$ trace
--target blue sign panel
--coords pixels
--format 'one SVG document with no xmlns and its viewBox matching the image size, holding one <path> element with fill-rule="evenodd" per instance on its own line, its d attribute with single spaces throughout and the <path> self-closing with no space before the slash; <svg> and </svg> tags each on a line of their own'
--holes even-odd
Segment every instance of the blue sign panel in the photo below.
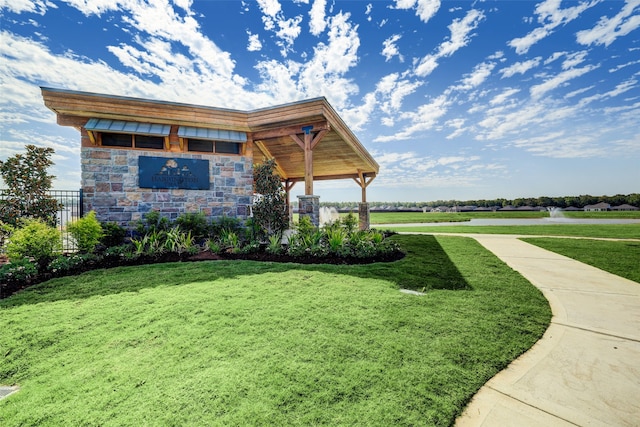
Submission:
<svg viewBox="0 0 640 427">
<path fill-rule="evenodd" d="M 190 189 L 203 189 L 207 190 L 210 188 L 209 171 L 209 160 L 154 157 L 140 156 L 138 161 L 139 171 L 139 187 L 143 188 Z"/>
</svg>

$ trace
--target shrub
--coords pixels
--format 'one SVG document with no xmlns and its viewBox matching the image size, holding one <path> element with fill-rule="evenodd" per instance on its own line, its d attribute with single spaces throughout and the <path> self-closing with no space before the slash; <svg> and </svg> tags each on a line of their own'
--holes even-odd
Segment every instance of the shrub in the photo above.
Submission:
<svg viewBox="0 0 640 427">
<path fill-rule="evenodd" d="M 179 215 L 175 222 L 177 226 L 184 232 L 190 232 L 194 239 L 200 241 L 209 235 L 209 225 L 206 216 L 201 212 L 194 212 L 192 213 L 186 213 Z"/>
<path fill-rule="evenodd" d="M 62 276 L 76 271 L 83 270 L 88 263 L 95 262 L 98 258 L 95 254 L 85 253 L 83 254 L 75 254 L 68 256 L 61 255 L 53 259 L 48 266 L 48 270 L 55 275 Z"/>
<path fill-rule="evenodd" d="M 266 249 L 267 252 L 273 254 L 277 254 L 275 255 L 282 253 L 283 249 L 281 241 L 281 235 L 279 234 L 275 234 L 269 237 L 269 243 Z"/>
<path fill-rule="evenodd" d="M 211 226 L 211 236 L 219 238 L 225 232 L 233 232 L 237 234 L 242 234 L 243 230 L 243 226 L 242 221 L 237 218 L 233 217 L 229 217 L 223 216 L 214 221 Z"/>
<path fill-rule="evenodd" d="M 358 230 L 358 220 L 353 213 L 349 212 L 346 216 L 342 218 L 341 222 L 344 228 L 348 235 L 352 234 Z"/>
<path fill-rule="evenodd" d="M 12 225 L 8 224 L 5 223 L 0 220 L 0 253 L 3 253 L 5 248 L 5 243 L 11 235 L 15 229 Z"/>
<path fill-rule="evenodd" d="M 220 236 L 220 246 L 229 252 L 233 253 L 237 253 L 240 248 L 240 244 L 238 234 L 232 231 L 223 230 Z"/>
<path fill-rule="evenodd" d="M 166 232 L 164 246 L 167 251 L 181 254 L 186 252 L 193 253 L 197 246 L 194 242 L 194 238 L 192 236 L 191 231 L 186 232 L 181 230 L 177 225 Z"/>
<path fill-rule="evenodd" d="M 106 222 L 101 224 L 103 235 L 101 239 L 100 238 L 100 243 L 107 248 L 118 246 L 123 244 L 127 233 L 126 229 L 115 222 Z"/>
<path fill-rule="evenodd" d="M 55 228 L 48 225 L 41 220 L 37 219 L 26 219 L 21 222 L 21 227 L 15 230 L 11 237 L 6 250 L 7 256 L 11 261 L 21 259 L 25 257 L 33 258 L 40 267 L 45 267 L 54 256 L 62 250 L 62 241 L 60 232 Z"/>
<path fill-rule="evenodd" d="M 96 218 L 95 211 L 91 211 L 82 218 L 78 219 L 67 226 L 67 229 L 75 240 L 78 250 L 82 253 L 92 253 L 100 242 L 100 240 L 104 235 L 100 222 Z"/>
<path fill-rule="evenodd" d="M 210 252 L 218 254 L 222 252 L 222 249 L 219 243 L 212 239 L 206 239 L 204 243 L 204 249 L 210 251 Z"/>
<path fill-rule="evenodd" d="M 136 258 L 137 256 L 134 252 L 134 246 L 130 244 L 125 244 L 121 245 L 108 247 L 105 251 L 103 255 L 106 260 L 123 260 L 128 261 Z"/>
<path fill-rule="evenodd" d="M 18 258 L 4 265 L 0 268 L 0 284 L 12 284 L 27 283 L 37 275 L 37 266 L 27 258 Z"/>
<path fill-rule="evenodd" d="M 167 231 L 170 227 L 170 223 L 169 219 L 163 216 L 157 211 L 150 211 L 144 215 L 142 219 L 138 220 L 136 230 L 140 235 L 144 235 L 149 234 L 156 232 Z"/>
</svg>

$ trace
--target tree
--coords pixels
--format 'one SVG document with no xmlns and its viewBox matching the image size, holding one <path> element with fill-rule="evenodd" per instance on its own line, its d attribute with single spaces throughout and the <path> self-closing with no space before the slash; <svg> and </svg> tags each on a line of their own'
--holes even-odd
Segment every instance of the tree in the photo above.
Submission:
<svg viewBox="0 0 640 427">
<path fill-rule="evenodd" d="M 286 196 L 281 184 L 281 180 L 275 171 L 276 164 L 274 158 L 261 164 L 255 165 L 253 170 L 254 178 L 254 191 L 259 195 L 256 199 L 253 205 L 253 220 L 264 236 L 269 237 L 283 232 L 288 226 L 288 207 L 286 201 Z"/>
<path fill-rule="evenodd" d="M 48 174 L 47 169 L 54 164 L 51 159 L 54 149 L 45 147 L 37 147 L 33 145 L 26 145 L 26 153 L 13 156 L 4 161 L 0 161 L 0 173 L 7 187 L 4 199 L 0 201 L 0 220 L 9 224 L 16 225 L 19 219 L 23 217 L 32 217 L 41 219 L 52 226 L 56 224 L 56 214 L 60 206 L 56 199 L 50 197 L 47 193 L 51 188 L 54 176 Z"/>
</svg>

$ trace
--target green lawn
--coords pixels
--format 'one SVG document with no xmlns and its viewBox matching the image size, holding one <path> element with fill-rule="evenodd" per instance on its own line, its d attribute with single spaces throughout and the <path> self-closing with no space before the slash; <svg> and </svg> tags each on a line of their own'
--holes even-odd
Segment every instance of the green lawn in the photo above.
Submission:
<svg viewBox="0 0 640 427">
<path fill-rule="evenodd" d="M 507 234 L 530 235 L 564 236 L 631 239 L 640 239 L 640 223 L 635 224 L 560 224 L 538 225 L 527 225 L 517 226 L 513 225 L 497 226 L 415 226 L 389 227 L 379 226 L 380 229 L 390 228 L 399 232 L 447 233 L 478 234 Z"/>
<path fill-rule="evenodd" d="M 540 238 L 526 238 L 522 240 L 530 243 L 577 260 L 595 267 L 640 283 L 640 242 L 626 241 L 611 241 L 580 239 Z"/>
<path fill-rule="evenodd" d="M 478 212 L 443 213 L 431 212 L 424 213 L 420 212 L 374 212 L 370 212 L 370 222 L 377 225 L 386 224 L 424 223 L 431 222 L 464 222 L 473 219 L 506 219 L 545 218 L 549 217 L 549 212 L 545 211 L 513 211 Z M 626 219 L 640 219 L 640 211 L 626 211 L 616 212 L 612 211 L 604 212 L 563 212 L 563 215 L 569 218 Z"/>
<path fill-rule="evenodd" d="M 550 321 L 550 308 L 539 291 L 476 242 L 463 237 L 395 236 L 409 254 L 399 262 L 356 266 L 305 265 L 231 261 L 162 264 L 93 271 L 82 275 L 52 280 L 0 302 L 0 384 L 19 384 L 21 391 L 0 402 L 0 425 L 101 425 L 108 426 L 171 425 L 368 425 L 450 425 L 474 393 L 491 377 L 540 338 Z M 405 295 L 397 288 L 426 289 L 426 296 Z"/>
</svg>

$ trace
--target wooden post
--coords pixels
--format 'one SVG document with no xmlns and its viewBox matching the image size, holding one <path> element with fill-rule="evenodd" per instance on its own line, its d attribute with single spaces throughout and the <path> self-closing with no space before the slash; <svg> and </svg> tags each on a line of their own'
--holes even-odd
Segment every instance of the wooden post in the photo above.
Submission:
<svg viewBox="0 0 640 427">
<path fill-rule="evenodd" d="M 361 187 L 361 193 L 362 203 L 366 203 L 367 202 L 366 197 L 366 189 L 373 180 L 374 178 L 375 180 L 375 176 L 376 175 L 367 177 L 361 170 L 357 170 L 359 178 L 353 178 L 356 183 Z"/>
<path fill-rule="evenodd" d="M 305 195 L 313 195 L 313 150 L 328 131 L 326 128 L 321 130 L 314 136 L 311 132 L 314 126 L 306 126 L 301 128 L 304 132 L 304 141 L 299 138 L 297 134 L 290 134 L 290 137 L 304 150 L 305 172 Z"/>
<path fill-rule="evenodd" d="M 304 150 L 305 172 L 305 195 L 313 195 L 313 151 L 311 147 L 312 140 L 311 129 L 306 127 L 302 129 L 305 131 L 304 138 Z"/>
</svg>

